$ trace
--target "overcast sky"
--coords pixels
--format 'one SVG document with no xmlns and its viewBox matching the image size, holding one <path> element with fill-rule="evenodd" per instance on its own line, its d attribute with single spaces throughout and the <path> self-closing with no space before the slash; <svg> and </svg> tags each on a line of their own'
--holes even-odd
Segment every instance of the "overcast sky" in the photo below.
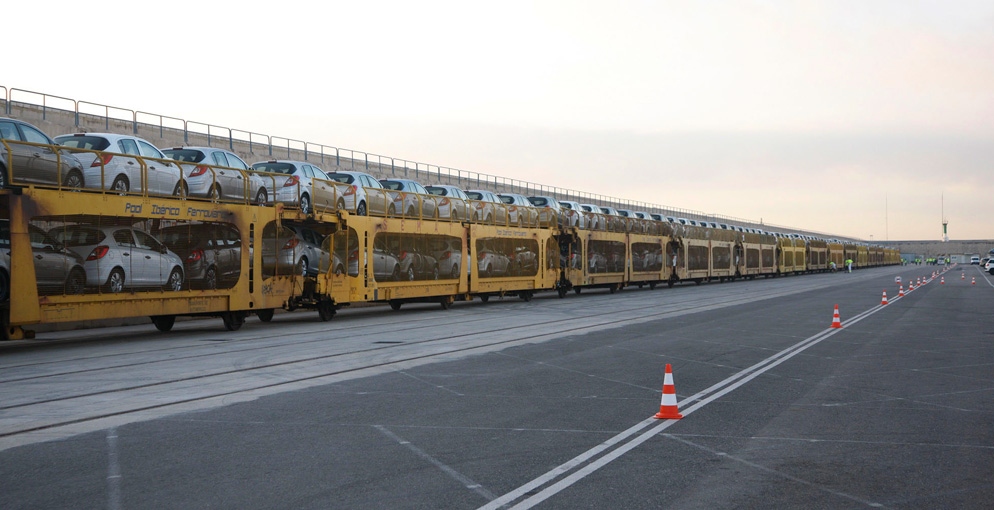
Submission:
<svg viewBox="0 0 994 510">
<path fill-rule="evenodd" d="M 938 239 L 941 235 L 941 195 L 952 239 L 994 239 L 994 1 L 738 1 L 384 2 L 222 2 L 202 1 L 163 4 L 108 1 L 88 6 L 75 2 L 11 2 L 4 6 L 5 40 L 18 48 L 5 53 L 1 85 L 412 160 L 673 206 L 869 239 Z"/>
</svg>

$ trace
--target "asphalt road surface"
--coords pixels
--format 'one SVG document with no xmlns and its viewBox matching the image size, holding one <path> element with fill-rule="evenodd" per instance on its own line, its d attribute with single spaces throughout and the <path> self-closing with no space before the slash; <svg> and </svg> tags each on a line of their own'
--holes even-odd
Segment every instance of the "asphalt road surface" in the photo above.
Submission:
<svg viewBox="0 0 994 510">
<path fill-rule="evenodd" d="M 151 325 L 42 335 L 38 340 L 0 343 L 0 508 L 230 508 L 247 509 L 300 508 L 991 508 L 994 492 L 994 277 L 961 265 L 899 299 L 896 281 L 928 276 L 934 267 L 916 266 L 650 290 L 594 291 L 560 300 L 550 293 L 527 304 L 516 299 L 458 304 L 445 312 L 436 305 L 407 305 L 398 313 L 380 307 L 343 311 L 330 323 L 319 323 L 313 313 L 280 314 L 268 325 L 251 320 L 239 332 L 227 333 L 217 320 L 177 323 L 174 333 L 158 334 Z M 671 363 L 682 420 L 657 420 L 665 365 Z M 844 328 L 829 328 L 836 303 Z M 886 289 L 890 304 L 879 304 Z"/>
</svg>

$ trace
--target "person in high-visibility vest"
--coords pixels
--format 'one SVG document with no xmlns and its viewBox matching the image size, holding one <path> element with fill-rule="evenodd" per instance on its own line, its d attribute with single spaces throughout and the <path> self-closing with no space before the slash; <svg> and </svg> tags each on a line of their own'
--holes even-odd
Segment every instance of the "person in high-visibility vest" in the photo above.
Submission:
<svg viewBox="0 0 994 510">
<path fill-rule="evenodd" d="M 850 273 L 852 272 L 852 268 L 853 260 L 851 259 L 847 259 L 846 261 L 848 272 Z"/>
</svg>

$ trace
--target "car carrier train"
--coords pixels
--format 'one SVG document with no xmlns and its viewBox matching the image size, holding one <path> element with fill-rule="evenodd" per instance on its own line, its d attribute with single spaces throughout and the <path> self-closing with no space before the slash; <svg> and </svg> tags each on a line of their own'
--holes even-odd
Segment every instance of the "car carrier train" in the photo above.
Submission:
<svg viewBox="0 0 994 510">
<path fill-rule="evenodd" d="M 380 302 L 397 309 L 409 302 L 434 302 L 446 309 L 455 301 L 515 295 L 528 302 L 536 292 L 555 291 L 560 297 L 597 287 L 614 292 L 629 286 L 645 287 L 822 272 L 851 260 L 860 268 L 901 263 L 898 251 L 877 246 L 635 213 L 624 216 L 611 209 L 565 207 L 553 197 L 531 197 L 529 204 L 476 192 L 410 183 L 379 182 L 364 173 L 322 171 L 303 162 L 267 162 L 263 165 L 226 165 L 99 150 L 74 140 L 62 145 L 23 141 L 4 136 L 0 164 L 0 303 L 5 339 L 31 337 L 34 324 L 147 316 L 161 332 L 170 330 L 177 316 L 219 316 L 228 330 L 237 330 L 251 314 L 269 322 L 276 310 L 313 309 L 321 320 L 331 320 L 339 308 L 355 303 Z M 126 183 L 114 172 L 127 168 Z"/>
</svg>

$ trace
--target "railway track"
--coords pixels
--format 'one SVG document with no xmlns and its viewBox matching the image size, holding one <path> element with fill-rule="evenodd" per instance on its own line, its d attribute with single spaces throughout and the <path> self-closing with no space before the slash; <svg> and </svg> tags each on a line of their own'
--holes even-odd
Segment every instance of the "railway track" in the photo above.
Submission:
<svg viewBox="0 0 994 510">
<path fill-rule="evenodd" d="M 233 398 L 246 399 L 427 363 L 505 348 L 520 343 L 533 342 L 701 311 L 824 288 L 828 284 L 842 285 L 844 281 L 827 275 L 813 278 L 783 279 L 741 283 L 733 286 L 701 286 L 679 293 L 681 299 L 666 304 L 665 299 L 671 292 L 630 292 L 620 295 L 516 304 L 497 311 L 492 303 L 473 310 L 463 306 L 443 314 L 412 318 L 407 313 L 386 315 L 373 313 L 322 327 L 274 323 L 256 331 L 246 331 L 226 342 L 204 345 L 209 334 L 196 332 L 187 345 L 43 361 L 0 365 L 0 371 L 9 378 L 0 380 L 0 394 L 5 405 L 0 406 L 0 449 L 34 441 L 29 436 L 54 429 L 66 429 L 64 436 L 84 432 L 111 418 L 132 421 L 225 404 Z M 29 375 L 19 372 L 112 360 L 112 364 Z M 853 276 L 862 279 L 880 275 L 880 269 Z M 399 332 L 410 338 L 399 343 L 392 343 Z M 129 356 L 146 358 L 131 362 L 117 362 Z M 326 333 L 359 338 L 326 338 Z M 510 312 L 516 312 L 513 324 L 508 324 Z M 446 328 L 460 330 L 445 335 Z M 148 381 L 134 385 L 136 378 Z M 273 328 L 280 336 L 272 337 Z"/>
</svg>

